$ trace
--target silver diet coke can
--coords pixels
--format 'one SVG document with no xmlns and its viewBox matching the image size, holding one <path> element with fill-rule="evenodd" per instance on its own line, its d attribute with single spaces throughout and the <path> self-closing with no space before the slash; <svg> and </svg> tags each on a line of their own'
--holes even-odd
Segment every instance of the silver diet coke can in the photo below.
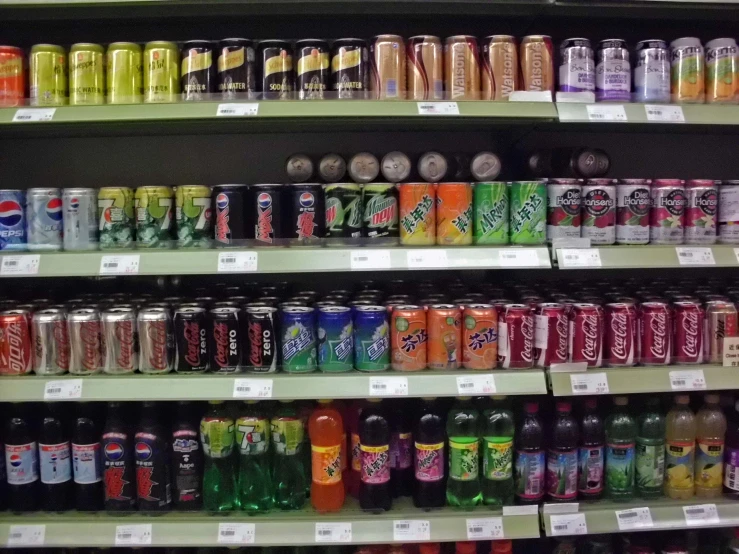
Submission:
<svg viewBox="0 0 739 554">
<path fill-rule="evenodd" d="M 138 369 L 138 355 L 135 311 L 131 308 L 123 307 L 112 307 L 102 312 L 102 330 L 103 372 L 109 374 L 120 374 L 131 373 Z"/>
<path fill-rule="evenodd" d="M 173 367 L 173 348 L 174 342 L 171 316 L 168 308 L 156 307 L 147 307 L 138 312 L 137 323 L 140 348 L 139 368 L 142 373 L 161 374 L 170 372 Z"/>
<path fill-rule="evenodd" d="M 94 308 L 78 308 L 68 313 L 67 320 L 71 351 L 69 373 L 77 375 L 88 375 L 99 373 L 102 367 L 101 326 L 100 312 Z"/>
<path fill-rule="evenodd" d="M 70 367 L 70 343 L 65 311 L 60 309 L 50 309 L 37 310 L 33 315 L 31 329 L 33 345 L 33 370 L 38 375 L 60 375 L 68 372 Z"/>
</svg>

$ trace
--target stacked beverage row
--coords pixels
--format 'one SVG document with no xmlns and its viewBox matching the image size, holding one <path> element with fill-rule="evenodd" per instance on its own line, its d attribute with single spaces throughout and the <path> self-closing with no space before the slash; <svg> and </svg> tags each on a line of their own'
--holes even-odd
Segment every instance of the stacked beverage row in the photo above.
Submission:
<svg viewBox="0 0 739 554">
<path fill-rule="evenodd" d="M 551 539 L 546 547 L 542 543 L 548 539 L 539 539 L 536 552 L 556 554 L 712 554 L 733 554 L 739 547 L 739 533 L 736 528 L 712 528 L 714 529 L 656 531 L 648 532 L 589 535 L 584 537 L 559 537 Z M 514 544 L 514 552 L 518 552 L 518 540 Z M 528 552 L 525 548 L 522 552 Z"/>
<path fill-rule="evenodd" d="M 595 51 L 587 37 L 562 40 L 557 56 L 550 36 L 530 34 L 519 42 L 511 35 L 492 35 L 479 41 L 475 36 L 455 35 L 442 40 L 426 34 L 406 39 L 397 35 L 381 35 L 368 40 L 352 38 L 330 41 L 318 39 L 253 41 L 239 38 L 216 41 L 195 40 L 182 43 L 155 41 L 142 46 L 128 42 L 113 43 L 106 48 L 98 44 L 76 43 L 69 50 L 53 44 L 34 44 L 27 58 L 21 47 L 0 46 L 0 62 L 4 68 L 0 86 L 0 105 L 21 105 L 28 96 L 31 104 L 40 106 L 151 103 L 190 101 L 250 96 L 271 99 L 369 98 L 384 100 L 507 100 L 514 91 L 559 92 L 594 92 L 597 100 L 622 102 L 739 103 L 739 62 L 734 38 L 717 38 L 703 45 L 697 37 L 683 37 L 669 43 L 658 39 L 640 41 L 631 52 L 625 40 L 616 38 L 600 41 Z"/>
</svg>

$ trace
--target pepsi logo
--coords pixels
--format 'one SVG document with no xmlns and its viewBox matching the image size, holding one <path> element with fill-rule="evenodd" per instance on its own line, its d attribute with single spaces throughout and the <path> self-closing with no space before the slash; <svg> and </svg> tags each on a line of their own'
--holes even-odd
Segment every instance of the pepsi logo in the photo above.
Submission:
<svg viewBox="0 0 739 554">
<path fill-rule="evenodd" d="M 301 206 L 306 208 L 314 205 L 315 199 L 313 193 L 305 192 L 300 195 L 299 201 Z"/>
<path fill-rule="evenodd" d="M 18 454 L 11 454 L 9 458 L 9 462 L 12 467 L 16 468 L 21 466 L 22 464 L 22 459 L 20 455 Z"/>
<path fill-rule="evenodd" d="M 135 450 L 136 458 L 140 460 L 145 460 L 149 459 L 152 455 L 152 450 L 151 446 L 146 443 L 142 442 L 137 442 L 135 446 Z"/>
<path fill-rule="evenodd" d="M 57 222 L 61 222 L 63 217 L 62 208 L 62 202 L 60 198 L 52 198 L 47 202 L 46 207 L 46 213 L 50 219 Z"/>
<path fill-rule="evenodd" d="M 78 198 L 74 197 L 70 200 L 69 208 L 70 206 L 70 209 L 77 210 L 79 207 L 80 203 Z"/>
<path fill-rule="evenodd" d="M 259 206 L 262 210 L 269 208 L 272 204 L 272 197 L 270 193 L 263 192 L 258 195 L 257 200 Z"/>
<path fill-rule="evenodd" d="M 0 202 L 0 225 L 7 227 L 14 227 L 20 223 L 23 217 L 23 213 L 21 205 L 17 202 L 12 200 L 9 200 Z"/>
<path fill-rule="evenodd" d="M 223 210 L 227 208 L 229 204 L 229 196 L 224 193 L 219 193 L 216 198 L 216 205 L 219 210 Z"/>
<path fill-rule="evenodd" d="M 122 458 L 124 453 L 123 447 L 118 443 L 107 443 L 104 448 L 104 454 L 107 459 L 112 461 L 116 461 Z"/>
<path fill-rule="evenodd" d="M 58 460 L 59 459 L 57 454 L 56 453 L 52 453 L 50 456 L 50 461 L 53 463 L 57 462 Z"/>
</svg>

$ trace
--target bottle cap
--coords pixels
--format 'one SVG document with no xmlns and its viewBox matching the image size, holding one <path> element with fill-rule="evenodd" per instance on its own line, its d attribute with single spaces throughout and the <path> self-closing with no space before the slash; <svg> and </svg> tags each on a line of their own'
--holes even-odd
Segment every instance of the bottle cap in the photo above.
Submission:
<svg viewBox="0 0 739 554">
<path fill-rule="evenodd" d="M 556 403 L 556 411 L 561 412 L 570 412 L 572 408 L 570 402 L 564 401 L 560 401 Z"/>
<path fill-rule="evenodd" d="M 704 396 L 704 401 L 707 403 L 716 404 L 718 403 L 720 398 L 718 394 L 713 393 L 709 393 Z"/>
<path fill-rule="evenodd" d="M 491 399 L 498 401 L 501 401 L 506 399 L 508 397 L 504 395 L 493 395 L 492 394 Z"/>
<path fill-rule="evenodd" d="M 525 409 L 526 413 L 530 413 L 533 414 L 538 413 L 539 407 L 538 403 L 536 402 L 529 402 L 525 404 Z M 739 411 L 739 408 L 736 409 Z M 739 402 L 736 403 L 739 404 Z"/>
<path fill-rule="evenodd" d="M 683 405 L 685 405 L 689 404 L 689 395 L 686 395 L 682 394 L 680 395 L 676 395 L 675 398 L 675 403 Z"/>
<path fill-rule="evenodd" d="M 440 554 L 440 543 L 423 543 L 419 545 L 419 554 Z"/>
<path fill-rule="evenodd" d="M 217 405 L 224 404 L 224 401 L 220 400 L 210 400 L 209 403 L 211 405 Z"/>
<path fill-rule="evenodd" d="M 618 396 L 614 397 L 614 404 L 618 406 L 624 406 L 628 405 L 628 397 L 624 396 Z"/>
<path fill-rule="evenodd" d="M 319 399 L 318 402 L 320 404 L 329 404 L 333 401 L 330 399 Z"/>
<path fill-rule="evenodd" d="M 244 403 L 250 405 L 256 404 L 260 401 L 256 400 L 245 400 Z"/>
<path fill-rule="evenodd" d="M 501 540 L 499 541 L 492 541 L 491 554 L 512 554 L 512 541 L 508 540 Z"/>
</svg>

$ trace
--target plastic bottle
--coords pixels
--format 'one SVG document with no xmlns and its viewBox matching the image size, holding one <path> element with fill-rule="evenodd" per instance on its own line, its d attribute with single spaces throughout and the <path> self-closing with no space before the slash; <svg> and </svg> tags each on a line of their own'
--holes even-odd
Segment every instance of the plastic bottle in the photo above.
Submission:
<svg viewBox="0 0 739 554">
<path fill-rule="evenodd" d="M 46 403 L 45 412 L 40 429 L 38 445 L 39 449 L 40 497 L 40 509 L 48 511 L 62 511 L 71 509 L 73 492 L 71 449 L 68 424 L 62 405 L 58 403 Z"/>
<path fill-rule="evenodd" d="M 301 457 L 301 453 L 303 446 L 305 430 L 292 401 L 280 401 L 279 405 L 271 420 L 271 430 L 274 453 L 273 459 L 274 505 L 278 508 L 285 510 L 301 509 L 304 505 L 306 500 L 305 492 L 306 477 Z"/>
<path fill-rule="evenodd" d="M 556 403 L 556 415 L 551 429 L 550 438 L 551 442 L 547 456 L 547 492 L 551 502 L 570 502 L 576 499 L 577 495 L 578 445 L 579 438 L 578 425 L 572 413 L 572 407 L 570 402 L 561 401 Z"/>
<path fill-rule="evenodd" d="M 133 434 L 128 424 L 124 404 L 120 402 L 109 402 L 107 406 L 107 414 L 102 433 L 102 450 L 104 494 L 104 506 L 107 511 L 127 511 L 135 509 L 137 497 L 136 488 L 136 469 L 134 457 Z"/>
<path fill-rule="evenodd" d="M 77 408 L 77 417 L 75 421 L 72 440 L 73 473 L 75 486 L 75 506 L 78 511 L 90 511 L 101 510 L 103 506 L 104 495 L 102 479 L 101 436 L 100 430 L 95 421 L 96 417 L 94 406 L 89 403 L 78 403 Z"/>
<path fill-rule="evenodd" d="M 340 469 L 341 465 L 340 456 L 342 439 L 344 435 L 344 427 L 340 413 L 332 406 L 330 400 L 319 400 L 319 407 L 314 410 L 310 417 L 308 426 L 311 445 L 311 456 L 312 460 L 311 469 L 312 478 L 311 485 L 311 503 L 314 508 L 321 513 L 339 511 L 343 505 L 345 496 L 344 485 Z"/>
<path fill-rule="evenodd" d="M 361 479 L 361 455 L 359 443 L 359 419 L 364 402 L 360 401 L 355 401 L 347 408 L 347 417 L 345 421 L 348 438 L 348 455 L 350 459 L 348 460 L 349 470 L 347 473 L 347 479 L 345 484 L 350 495 L 356 498 L 359 496 L 359 486 Z"/>
<path fill-rule="evenodd" d="M 274 492 L 270 469 L 269 450 L 271 433 L 270 422 L 261 404 L 256 400 L 245 401 L 235 426 L 236 441 L 239 451 L 239 463 L 238 496 L 241 509 L 251 513 L 268 512 L 273 506 L 273 500 Z"/>
<path fill-rule="evenodd" d="M 210 401 L 208 410 L 201 420 L 200 429 L 200 437 L 204 455 L 203 488 L 203 507 L 205 511 L 226 511 L 238 508 L 238 502 L 236 494 L 236 475 L 234 467 L 234 420 L 228 415 L 224 401 Z"/>
<path fill-rule="evenodd" d="M 414 473 L 413 462 L 413 440 L 411 411 L 407 402 L 398 400 L 389 400 L 391 433 L 390 446 L 391 491 L 394 498 L 405 496 L 411 496 L 413 487 L 413 477 Z"/>
<path fill-rule="evenodd" d="M 538 414 L 539 406 L 537 402 L 527 402 L 524 407 L 524 416 L 515 434 L 515 444 L 516 452 L 514 482 L 517 504 L 538 504 L 543 500 L 545 489 L 545 481 L 546 459 L 543 443 L 543 426 Z"/>
<path fill-rule="evenodd" d="M 390 481 L 390 426 L 385 408 L 380 399 L 375 398 L 369 400 L 360 417 L 359 428 L 362 469 L 359 496 L 360 508 L 367 510 L 390 510 L 392 506 L 392 497 Z"/>
<path fill-rule="evenodd" d="M 300 456 L 303 466 L 305 475 L 309 477 L 306 480 L 306 488 L 305 492 L 306 498 L 309 498 L 311 493 L 312 479 L 310 478 L 312 470 L 312 452 L 310 439 L 308 431 L 308 425 L 310 417 L 316 407 L 315 401 L 297 401 L 296 406 L 297 412 L 305 430 L 303 447 Z"/>
<path fill-rule="evenodd" d="M 667 413 L 666 430 L 666 454 L 665 493 L 671 499 L 690 499 L 694 493 L 694 462 L 696 429 L 695 417 L 689 406 L 689 395 L 676 395 L 672 409 Z"/>
<path fill-rule="evenodd" d="M 628 411 L 628 398 L 624 396 L 615 396 L 614 401 L 614 406 L 606 421 L 606 493 L 609 498 L 615 500 L 625 500 L 633 497 L 635 485 L 635 447 L 637 431 L 636 422 Z"/>
<path fill-rule="evenodd" d="M 423 398 L 419 414 L 414 430 L 414 460 L 415 476 L 413 496 L 414 505 L 419 508 L 427 508 L 442 507 L 446 505 L 446 456 L 445 451 L 446 437 L 444 417 L 436 400 L 432 398 Z"/>
<path fill-rule="evenodd" d="M 638 418 L 635 458 L 635 483 L 637 495 L 643 498 L 655 498 L 663 495 L 664 483 L 665 455 L 665 434 L 666 426 L 665 419 L 660 410 L 660 401 L 658 397 L 650 397 Z"/>
<path fill-rule="evenodd" d="M 476 554 L 477 550 L 477 543 L 470 541 L 466 541 L 462 542 L 457 542 L 455 546 L 455 554 Z"/>
<path fill-rule="evenodd" d="M 5 511 L 8 506 L 8 490 L 7 475 L 5 455 L 4 436 L 4 430 L 0 425 L 0 511 Z M 0 421 L 4 420 L 1 409 L 0 411 Z"/>
<path fill-rule="evenodd" d="M 30 418 L 30 406 L 26 404 L 15 404 L 11 404 L 10 416 L 7 422 L 5 434 L 5 456 L 8 491 L 8 506 L 11 511 L 19 512 L 36 510 L 39 496 L 39 481 L 38 448 L 34 431 Z"/>
<path fill-rule="evenodd" d="M 491 554 L 513 554 L 512 540 L 498 540 L 496 541 L 492 541 L 491 546 Z"/>
<path fill-rule="evenodd" d="M 474 407 L 469 397 L 460 397 L 447 415 L 447 434 L 449 442 L 449 478 L 447 482 L 447 503 L 451 506 L 471 507 L 480 503 L 482 499 L 482 494 L 479 476 L 479 465 L 480 419 L 479 413 Z"/>
<path fill-rule="evenodd" d="M 703 498 L 720 496 L 722 491 L 724 444 L 727 424 L 726 419 L 719 405 L 719 394 L 705 394 L 704 399 L 704 404 L 696 414 L 696 443 L 695 470 L 695 495 Z"/>
<path fill-rule="evenodd" d="M 725 456 L 724 487 L 725 492 L 735 497 L 739 496 L 739 400 L 734 405 L 734 409 L 729 418 L 725 447 L 726 449 Z"/>
<path fill-rule="evenodd" d="M 419 554 L 440 554 L 441 550 L 441 543 L 420 543 L 419 546 Z"/>
<path fill-rule="evenodd" d="M 735 528 L 733 533 L 733 537 L 727 547 L 727 552 L 732 554 L 739 553 L 739 528 Z"/>
<path fill-rule="evenodd" d="M 193 511 L 202 509 L 203 450 L 200 444 L 198 428 L 193 413 L 194 406 L 191 402 L 181 401 L 177 403 L 176 419 L 172 426 L 172 432 L 170 440 L 172 447 L 171 467 L 173 504 L 175 509 Z"/>
<path fill-rule="evenodd" d="M 483 444 L 482 461 L 483 465 L 482 480 L 483 501 L 485 505 L 500 506 L 513 504 L 514 495 L 513 468 L 513 445 L 515 425 L 513 414 L 508 408 L 505 396 L 492 396 L 493 406 L 484 410 L 482 417 L 482 440 Z"/>
<path fill-rule="evenodd" d="M 143 402 L 140 419 L 134 439 L 135 443 L 136 474 L 138 506 L 139 511 L 166 511 L 170 509 L 172 501 L 170 472 L 171 468 L 170 449 L 167 433 L 161 423 L 157 411 L 157 406 L 155 402 Z"/>
<path fill-rule="evenodd" d="M 604 487 L 604 445 L 605 435 L 604 422 L 598 412 L 597 399 L 589 398 L 584 401 L 584 411 L 580 425 L 580 444 L 578 458 L 578 494 L 584 500 L 595 500 L 601 498 Z"/>
</svg>

